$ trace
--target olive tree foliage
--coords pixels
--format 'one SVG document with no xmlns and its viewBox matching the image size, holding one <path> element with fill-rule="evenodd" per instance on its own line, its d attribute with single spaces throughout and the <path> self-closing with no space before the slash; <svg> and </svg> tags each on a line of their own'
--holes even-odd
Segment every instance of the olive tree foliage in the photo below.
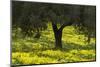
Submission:
<svg viewBox="0 0 100 67">
<path fill-rule="evenodd" d="M 41 21 L 43 20 L 42 17 L 41 17 L 39 12 L 41 12 L 40 8 L 39 10 L 40 6 L 38 5 L 32 5 L 32 3 L 17 2 L 14 1 L 14 3 L 12 3 L 12 16 L 13 24 L 12 22 L 13 27 L 16 27 L 14 28 L 19 27 L 20 27 L 22 31 L 24 34 L 24 35 L 28 35 L 31 36 L 33 31 L 38 31 L 43 30 L 47 28 L 47 24 L 46 26 L 45 22 Z"/>
<path fill-rule="evenodd" d="M 89 43 L 90 42 L 90 38 L 93 38 L 91 37 L 96 38 L 96 7 L 94 6 L 83 6 L 85 7 L 81 7 L 80 10 L 81 14 L 80 15 L 80 22 L 77 26 L 79 32 L 80 34 L 80 32 L 84 34 L 88 37 L 87 42 Z"/>
<path fill-rule="evenodd" d="M 94 35 L 95 35 L 96 18 L 95 14 L 96 10 L 95 6 L 89 6 L 77 5 L 73 5 L 57 4 L 42 3 L 32 2 L 25 2 L 17 1 L 13 1 L 12 4 L 12 27 L 17 28 L 15 27 L 20 27 L 22 31 L 25 35 L 32 35 L 33 31 L 37 31 L 37 32 L 47 29 L 47 23 L 49 23 L 49 21 L 52 25 L 53 30 L 55 38 L 56 47 L 58 47 L 62 48 L 62 40 L 61 42 L 63 28 L 67 26 L 73 25 L 77 30 L 79 33 L 83 33 L 87 35 L 90 39 L 91 38 L 91 34 Z M 59 23 L 60 27 L 57 26 Z"/>
</svg>

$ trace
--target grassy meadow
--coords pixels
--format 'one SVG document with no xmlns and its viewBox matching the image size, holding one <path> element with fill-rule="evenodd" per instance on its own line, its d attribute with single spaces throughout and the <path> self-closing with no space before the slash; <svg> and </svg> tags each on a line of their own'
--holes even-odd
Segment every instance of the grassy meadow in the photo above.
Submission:
<svg viewBox="0 0 100 67">
<path fill-rule="evenodd" d="M 22 33 L 21 35 L 20 28 L 12 30 L 12 64 L 40 64 L 61 63 L 77 62 L 88 61 L 94 61 L 96 60 L 96 56 L 95 52 L 96 53 L 95 49 L 96 45 L 95 42 L 95 38 L 91 38 L 90 44 L 89 42 L 88 44 L 85 40 L 88 38 L 83 34 L 78 34 L 74 27 L 72 26 L 68 26 L 64 28 L 62 37 L 62 41 L 63 49 L 54 49 L 55 45 L 55 43 L 54 34 L 52 29 L 51 24 L 48 24 L 48 26 L 47 30 L 41 31 L 41 35 L 39 39 L 35 38 L 34 37 L 35 33 L 34 31 L 33 37 L 24 37 Z"/>
</svg>

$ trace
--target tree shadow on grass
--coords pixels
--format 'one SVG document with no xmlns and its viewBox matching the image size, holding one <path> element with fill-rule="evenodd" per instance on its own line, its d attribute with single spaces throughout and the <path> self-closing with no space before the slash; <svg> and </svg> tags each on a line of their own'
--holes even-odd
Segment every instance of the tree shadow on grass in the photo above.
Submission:
<svg viewBox="0 0 100 67">
<path fill-rule="evenodd" d="M 96 50 L 96 44 L 92 43 L 92 44 L 83 45 L 72 43 L 64 43 L 63 41 L 63 50 L 65 50 L 69 51 L 74 49 L 75 51 L 75 49 L 78 50 Z"/>
</svg>

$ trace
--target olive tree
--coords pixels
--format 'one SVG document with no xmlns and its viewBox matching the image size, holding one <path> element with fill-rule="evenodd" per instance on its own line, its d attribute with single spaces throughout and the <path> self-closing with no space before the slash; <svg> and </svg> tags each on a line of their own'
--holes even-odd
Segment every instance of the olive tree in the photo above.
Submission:
<svg viewBox="0 0 100 67">
<path fill-rule="evenodd" d="M 12 4 L 13 8 L 12 6 L 12 20 L 13 20 L 12 24 L 14 24 L 11 26 L 16 27 L 20 27 L 22 31 L 25 35 L 29 34 L 27 35 L 32 35 L 32 32 L 35 31 L 39 32 L 40 31 L 47 29 L 47 23 L 51 23 L 52 24 L 52 28 L 54 33 L 55 41 L 55 47 L 58 48 L 62 48 L 62 32 L 65 27 L 68 26 L 72 25 L 76 27 L 74 28 L 77 28 L 78 32 L 82 32 L 87 35 L 88 35 L 89 39 L 91 34 L 95 34 L 95 24 L 96 20 L 95 13 L 96 15 L 95 10 L 95 6 L 90 6 L 86 5 L 88 6 L 80 5 L 75 5 L 59 4 L 53 4 L 47 3 L 31 2 L 25 2 L 17 1 L 13 1 Z M 57 26 L 59 23 L 60 27 Z"/>
</svg>

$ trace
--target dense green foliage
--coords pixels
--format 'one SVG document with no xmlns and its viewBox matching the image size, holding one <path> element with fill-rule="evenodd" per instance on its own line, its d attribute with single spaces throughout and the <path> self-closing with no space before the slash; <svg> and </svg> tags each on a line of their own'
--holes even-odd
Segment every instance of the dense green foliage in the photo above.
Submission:
<svg viewBox="0 0 100 67">
<path fill-rule="evenodd" d="M 63 4 L 52 4 L 46 3 L 30 2 L 25 2 L 17 1 L 13 1 L 12 4 L 12 14 L 13 26 L 11 27 L 20 27 L 24 33 L 26 35 L 27 35 L 31 36 L 34 30 L 35 31 L 39 31 L 43 30 L 47 28 L 47 23 L 49 22 L 53 23 L 53 25 L 57 26 L 58 23 L 61 26 L 57 29 L 60 30 L 58 29 L 63 29 L 64 27 L 72 25 L 76 26 L 77 30 L 79 30 L 78 32 L 80 33 L 81 32 L 87 35 L 89 35 L 89 39 L 90 38 L 92 34 L 95 38 L 96 18 L 96 8 L 95 6 L 91 6 L 87 5 L 86 6 L 82 5 L 73 5 L 65 4 L 67 5 Z"/>
<path fill-rule="evenodd" d="M 41 36 L 39 39 L 31 37 L 23 37 L 23 36 L 20 31 L 20 29 L 17 29 L 17 34 L 15 29 L 14 31 L 13 29 L 13 34 L 12 38 L 13 36 L 12 47 L 12 63 L 15 64 L 41 64 L 54 63 L 58 63 L 75 62 L 88 61 L 92 61 L 96 60 L 95 57 L 96 57 L 95 50 L 95 38 L 91 38 L 90 44 L 88 44 L 85 40 L 85 38 L 88 38 L 83 35 L 85 34 L 81 34 L 79 35 L 73 26 L 67 26 L 63 31 L 62 42 L 63 40 L 62 44 L 63 42 L 62 46 L 63 44 L 63 49 L 54 49 L 54 45 L 55 41 L 54 37 L 54 33 L 53 33 L 51 24 L 48 24 L 48 26 L 47 30 L 41 32 L 42 35 Z M 33 37 L 35 35 L 34 33 Z"/>
</svg>

